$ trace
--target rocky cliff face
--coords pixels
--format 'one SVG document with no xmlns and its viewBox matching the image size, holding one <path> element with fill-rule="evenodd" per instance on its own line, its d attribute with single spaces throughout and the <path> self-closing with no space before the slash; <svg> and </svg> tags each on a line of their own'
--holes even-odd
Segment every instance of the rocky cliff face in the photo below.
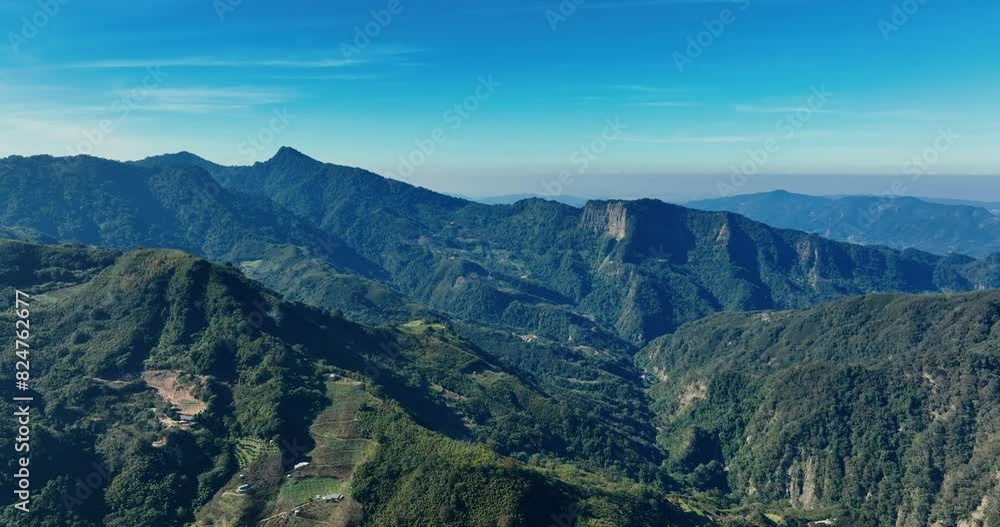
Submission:
<svg viewBox="0 0 1000 527">
<path fill-rule="evenodd" d="M 817 477 L 816 462 L 811 456 L 800 462 L 796 460 L 788 470 L 788 483 L 787 496 L 791 505 L 795 508 L 807 510 L 813 509 L 817 504 Z"/>
<path fill-rule="evenodd" d="M 624 239 L 628 231 L 630 216 L 625 202 L 617 201 L 609 202 L 590 202 L 584 207 L 578 227 L 600 234 L 604 234 L 620 241 Z"/>
</svg>

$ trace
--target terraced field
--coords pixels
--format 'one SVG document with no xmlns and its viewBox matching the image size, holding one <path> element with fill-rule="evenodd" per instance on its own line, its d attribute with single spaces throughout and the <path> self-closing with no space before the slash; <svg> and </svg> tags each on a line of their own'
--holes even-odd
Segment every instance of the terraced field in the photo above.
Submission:
<svg viewBox="0 0 1000 527">
<path fill-rule="evenodd" d="M 272 454 L 276 455 L 280 454 L 279 449 L 273 445 L 256 438 L 241 438 L 236 447 L 236 454 L 238 465 L 240 470 L 244 470 L 252 463 L 263 456 Z"/>
<path fill-rule="evenodd" d="M 195 527 L 231 527 L 238 524 L 238 520 L 245 515 L 251 504 L 245 495 L 242 495 L 235 490 L 242 484 L 248 482 L 243 473 L 255 465 L 269 464 L 275 466 L 280 465 L 281 453 L 276 446 L 260 439 L 254 438 L 241 438 L 235 448 L 235 454 L 239 468 L 239 472 L 233 476 L 221 490 L 217 492 L 213 499 L 199 510 L 196 516 Z"/>
<path fill-rule="evenodd" d="M 310 429 L 316 446 L 308 456 L 310 465 L 293 472 L 281 487 L 276 503 L 262 524 L 267 527 L 288 527 L 325 525 L 331 527 L 345 527 L 350 519 L 358 516 L 362 507 L 351 498 L 350 482 L 356 469 L 374 453 L 375 443 L 358 435 L 356 428 L 357 413 L 363 402 L 371 400 L 362 383 L 348 380 L 328 381 L 326 394 L 333 403 L 317 417 Z M 316 501 L 315 497 L 330 494 L 340 494 L 345 497 L 342 501 L 325 503 Z"/>
<path fill-rule="evenodd" d="M 375 401 L 367 393 L 362 383 L 349 380 L 330 380 L 327 384 L 327 395 L 332 402 L 316 419 L 310 429 L 316 446 L 307 456 L 308 465 L 276 476 L 281 478 L 277 492 L 266 499 L 269 509 L 259 517 L 264 518 L 257 524 L 263 527 L 346 527 L 351 519 L 359 517 L 361 506 L 351 498 L 350 483 L 356 469 L 373 454 L 376 446 L 374 442 L 360 437 L 356 429 L 357 414 L 364 401 Z M 272 464 L 278 469 L 281 451 L 274 445 L 257 438 L 242 438 L 237 445 L 235 451 L 240 473 L 235 475 L 198 514 L 197 527 L 232 527 L 244 515 L 251 500 L 235 491 L 238 486 L 249 481 L 254 470 L 262 464 Z M 315 498 L 330 495 L 344 495 L 343 500 L 324 502 Z M 245 471 L 248 479 L 240 478 Z"/>
</svg>

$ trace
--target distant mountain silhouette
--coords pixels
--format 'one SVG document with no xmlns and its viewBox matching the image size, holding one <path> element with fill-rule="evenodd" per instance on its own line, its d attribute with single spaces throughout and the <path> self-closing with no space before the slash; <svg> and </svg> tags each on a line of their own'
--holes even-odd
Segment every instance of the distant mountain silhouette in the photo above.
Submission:
<svg viewBox="0 0 1000 527">
<path fill-rule="evenodd" d="M 934 201 L 907 197 L 882 197 L 864 196 L 820 197 L 776 191 L 726 198 L 691 202 L 686 205 L 699 209 L 734 212 L 777 227 L 788 228 L 817 233 L 833 239 L 873 245 L 884 245 L 900 249 L 913 248 L 939 254 L 958 253 L 981 257 L 1000 251 L 1000 212 L 982 205 L 963 202 Z"/>
</svg>

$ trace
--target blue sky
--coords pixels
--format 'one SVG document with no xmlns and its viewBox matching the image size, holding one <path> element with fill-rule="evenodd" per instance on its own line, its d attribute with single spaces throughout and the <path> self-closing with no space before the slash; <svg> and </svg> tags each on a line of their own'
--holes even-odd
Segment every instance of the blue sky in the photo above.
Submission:
<svg viewBox="0 0 1000 527">
<path fill-rule="evenodd" d="M 1000 9 L 995 2 L 925 0 L 816 1 L 586 0 L 571 10 L 574 1 L 493 1 L 390 0 L 336 2 L 237 0 L 64 1 L 51 16 L 35 1 L 0 0 L 0 106 L 0 155 L 80 152 L 124 160 L 186 149 L 220 163 L 245 164 L 266 159 L 281 145 L 290 145 L 321 160 L 367 168 L 439 190 L 475 195 L 545 191 L 641 194 L 654 180 L 655 194 L 668 194 L 673 181 L 701 181 L 694 194 L 711 195 L 722 184 L 789 174 L 818 179 L 831 174 L 911 175 L 915 155 L 922 174 L 1000 174 L 999 27 Z M 912 13 L 893 19 L 894 5 Z M 378 21 L 371 11 L 397 11 Z M 367 28 L 370 42 L 354 41 Z"/>
</svg>

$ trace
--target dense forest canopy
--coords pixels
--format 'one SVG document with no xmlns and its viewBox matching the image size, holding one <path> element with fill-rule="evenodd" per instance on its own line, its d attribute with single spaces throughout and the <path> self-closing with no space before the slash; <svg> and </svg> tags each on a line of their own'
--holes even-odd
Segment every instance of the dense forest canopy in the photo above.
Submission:
<svg viewBox="0 0 1000 527">
<path fill-rule="evenodd" d="M 35 504 L 39 507 L 27 524 L 7 506 L 0 519 L 31 527 L 301 525 L 320 520 L 332 525 L 563 526 L 801 525 L 826 519 L 838 525 L 984 526 L 998 523 L 999 304 L 1000 260 L 842 243 L 814 234 L 775 228 L 730 212 L 706 212 L 652 200 L 591 202 L 578 207 L 533 198 L 506 205 L 486 205 L 446 196 L 354 168 L 323 164 L 286 147 L 267 163 L 226 168 L 187 154 L 167 155 L 127 164 L 93 158 L 12 157 L 0 161 L 0 288 L 7 299 L 18 289 L 32 296 L 32 366 Z M 3 411 L 11 413 L 12 370 L 0 374 Z M 10 437 L 2 437 L 3 473 L 17 470 Z M 0 338 L 13 341 L 14 317 L 4 310 Z"/>
</svg>

